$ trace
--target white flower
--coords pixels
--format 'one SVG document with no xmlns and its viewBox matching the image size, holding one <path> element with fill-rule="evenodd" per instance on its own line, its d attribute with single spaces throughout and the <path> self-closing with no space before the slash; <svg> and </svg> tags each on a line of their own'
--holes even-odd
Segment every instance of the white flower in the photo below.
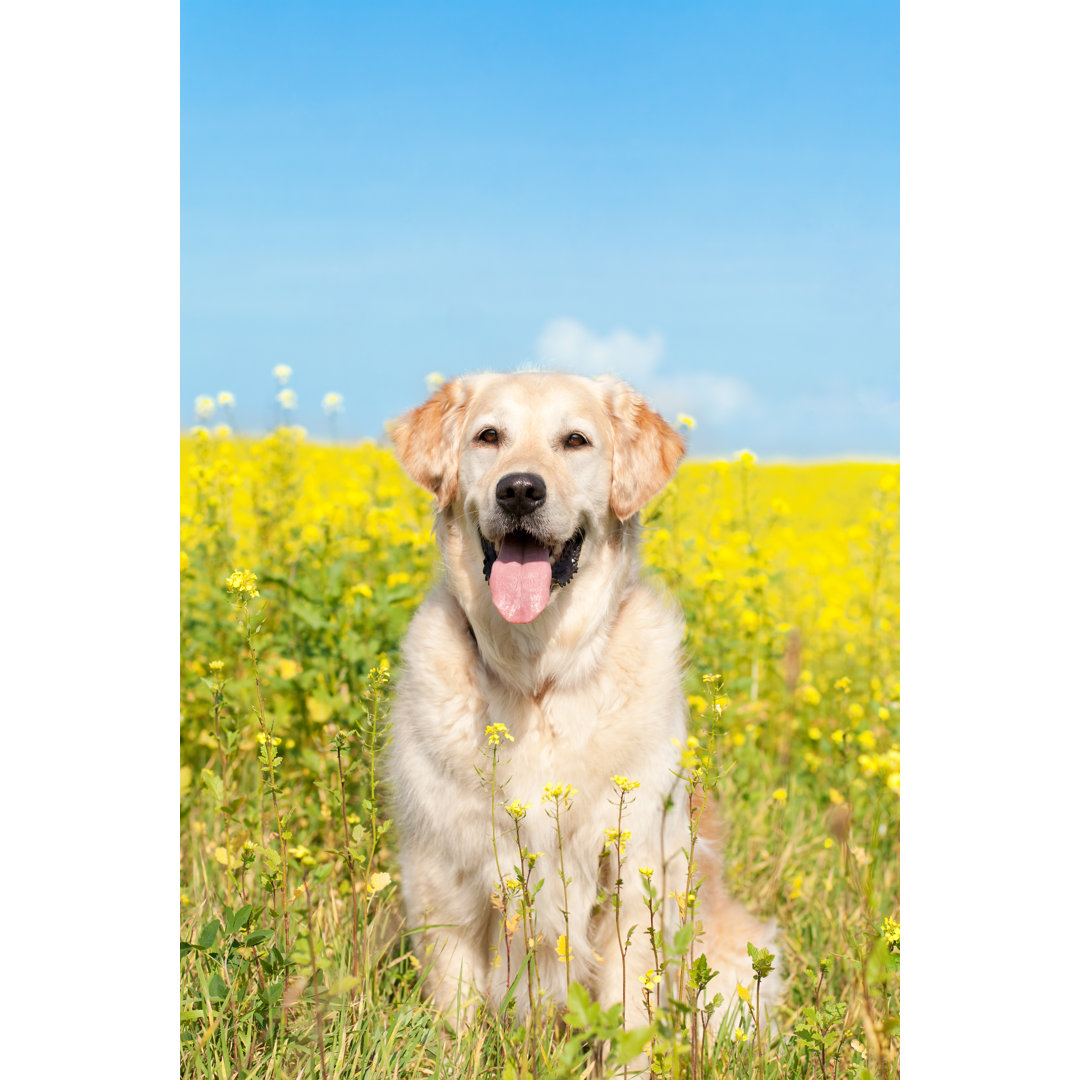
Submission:
<svg viewBox="0 0 1080 1080">
<path fill-rule="evenodd" d="M 297 394 L 292 390 L 287 388 L 282 390 L 276 395 L 276 399 L 283 409 L 292 410 L 297 407 Z"/>
<path fill-rule="evenodd" d="M 196 398 L 194 407 L 197 416 L 203 419 L 209 419 L 213 414 L 215 410 L 214 400 L 205 394 Z"/>
<path fill-rule="evenodd" d="M 446 380 L 445 376 L 438 372 L 432 372 L 425 376 L 425 381 L 427 389 L 429 393 L 434 393 Z"/>
<path fill-rule="evenodd" d="M 283 385 L 287 383 L 292 373 L 291 366 L 284 364 L 279 364 L 274 367 L 273 372 L 274 377 Z"/>
<path fill-rule="evenodd" d="M 322 401 L 322 406 L 327 415 L 337 412 L 343 411 L 343 398 L 341 394 L 336 392 L 328 392 L 324 397 Z"/>
<path fill-rule="evenodd" d="M 231 407 L 235 406 L 235 397 L 230 391 L 219 391 L 217 398 L 218 404 L 223 407 Z"/>
</svg>

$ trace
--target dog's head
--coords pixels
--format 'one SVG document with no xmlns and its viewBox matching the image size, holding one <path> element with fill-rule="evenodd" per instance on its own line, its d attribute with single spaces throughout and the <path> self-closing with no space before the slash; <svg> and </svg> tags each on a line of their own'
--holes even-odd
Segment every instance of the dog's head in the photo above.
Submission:
<svg viewBox="0 0 1080 1080">
<path fill-rule="evenodd" d="M 445 383 L 427 402 L 404 416 L 391 432 L 401 461 L 412 478 L 436 496 L 440 512 L 457 506 L 476 537 L 475 547 L 497 611 L 509 622 L 530 623 L 546 608 L 552 589 L 569 585 L 592 542 L 605 540 L 616 521 L 624 523 L 669 481 L 684 450 L 683 439 L 628 386 L 612 377 L 591 378 L 539 372 L 510 375 L 476 375 Z"/>
</svg>

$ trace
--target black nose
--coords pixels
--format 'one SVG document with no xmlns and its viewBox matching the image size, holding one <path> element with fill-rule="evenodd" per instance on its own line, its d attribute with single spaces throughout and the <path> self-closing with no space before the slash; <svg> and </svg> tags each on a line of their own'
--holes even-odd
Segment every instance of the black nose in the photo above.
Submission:
<svg viewBox="0 0 1080 1080">
<path fill-rule="evenodd" d="M 511 514 L 522 516 L 532 513 L 544 503 L 546 496 L 546 484 L 539 475 L 519 472 L 505 475 L 498 483 L 496 489 L 496 499 L 502 509 Z"/>
</svg>

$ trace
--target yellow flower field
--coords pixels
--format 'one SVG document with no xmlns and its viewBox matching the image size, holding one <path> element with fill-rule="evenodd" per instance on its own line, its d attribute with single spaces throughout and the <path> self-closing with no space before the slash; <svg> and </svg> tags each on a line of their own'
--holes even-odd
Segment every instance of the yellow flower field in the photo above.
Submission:
<svg viewBox="0 0 1080 1080">
<path fill-rule="evenodd" d="M 392 826 L 383 796 L 378 762 L 400 642 L 409 619 L 438 573 L 429 496 L 409 481 L 385 446 L 315 446 L 287 429 L 260 440 L 198 434 L 182 439 L 181 562 L 181 882 L 183 1075 L 381 1076 L 571 1076 L 577 1051 L 562 1024 L 602 1042 L 604 1020 L 581 1003 L 537 1041 L 493 1020 L 453 1051 L 416 993 L 418 958 L 409 955 L 400 932 Z M 678 598 L 686 617 L 686 694 L 700 744 L 686 747 L 687 768 L 717 779 L 729 823 L 728 872 L 733 890 L 781 927 L 783 977 L 787 984 L 783 1032 L 756 1032 L 744 1019 L 733 1033 L 691 1045 L 685 1020 L 657 1021 L 648 1049 L 660 1075 L 792 1075 L 895 1073 L 898 1048 L 899 469 L 884 464 L 759 465 L 748 453 L 732 461 L 683 463 L 674 482 L 642 513 L 645 570 Z"/>
</svg>

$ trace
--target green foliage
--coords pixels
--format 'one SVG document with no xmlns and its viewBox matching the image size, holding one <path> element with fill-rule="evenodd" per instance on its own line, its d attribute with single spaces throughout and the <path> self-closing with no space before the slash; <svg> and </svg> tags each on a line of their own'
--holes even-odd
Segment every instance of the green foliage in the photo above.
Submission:
<svg viewBox="0 0 1080 1080">
<path fill-rule="evenodd" d="M 393 847 L 394 827 L 380 780 L 389 695 L 401 637 L 437 570 L 427 498 L 406 481 L 386 450 L 312 448 L 280 434 L 258 443 L 193 440 L 184 443 L 181 698 L 181 1073 L 183 1077 L 550 1078 L 635 1074 L 651 1059 L 654 1075 L 690 1080 L 701 1078 L 896 1076 L 899 1030 L 898 753 L 896 505 L 894 469 L 855 465 L 814 469 L 689 464 L 646 514 L 645 561 L 677 596 L 687 615 L 687 690 L 701 788 L 720 790 L 727 820 L 726 853 L 731 892 L 780 925 L 779 956 L 751 947 L 755 976 L 746 994 L 722 1000 L 709 980 L 722 958 L 703 955 L 689 882 L 666 883 L 686 900 L 688 916 L 665 944 L 653 925 L 620 926 L 620 938 L 654 949 L 656 989 L 627 986 L 627 1002 L 647 992 L 652 1024 L 625 1029 L 622 1004 L 603 1008 L 572 982 L 567 1004 L 526 1027 L 509 1007 L 498 1016 L 481 1011 L 458 1035 L 424 1003 L 420 989 L 424 960 L 406 948 Z M 565 868 L 523 852 L 519 865 L 503 868 L 526 898 L 544 886 L 563 892 Z M 604 903 L 627 905 L 631 889 L 662 903 L 659 867 L 651 879 L 624 865 Z M 784 1005 L 759 1032 L 752 1016 L 758 985 L 784 979 Z M 252 569 L 258 595 L 225 590 L 232 572 Z M 527 998 L 529 978 L 518 972 L 514 996 Z"/>
</svg>

